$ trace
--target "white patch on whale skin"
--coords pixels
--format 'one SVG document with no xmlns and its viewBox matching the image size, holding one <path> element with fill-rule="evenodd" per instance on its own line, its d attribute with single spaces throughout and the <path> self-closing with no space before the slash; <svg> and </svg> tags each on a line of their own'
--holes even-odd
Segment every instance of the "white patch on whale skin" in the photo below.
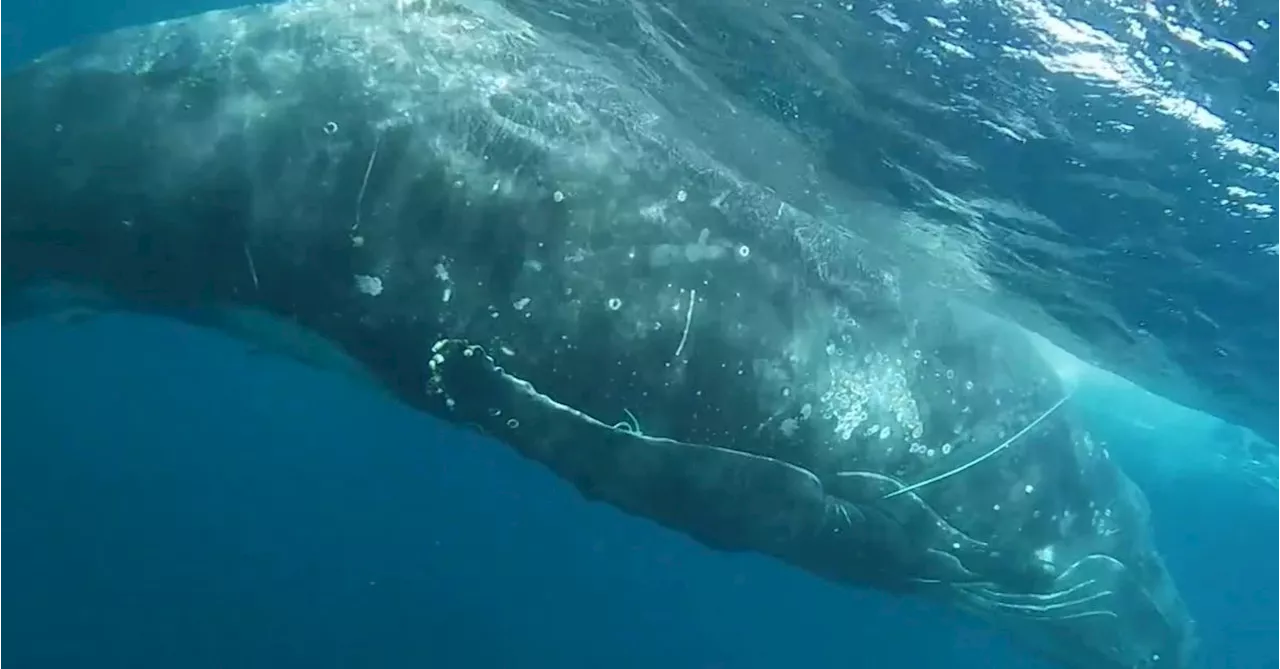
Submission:
<svg viewBox="0 0 1280 669">
<path fill-rule="evenodd" d="M 723 239 L 712 239 L 710 229 L 701 228 L 695 241 L 685 244 L 664 243 L 655 245 L 648 249 L 648 262 L 655 267 L 664 267 L 683 262 L 693 263 L 718 260 L 737 254 L 740 259 L 745 259 L 751 252 L 745 245 L 736 246 Z"/>
<path fill-rule="evenodd" d="M 367 275 L 356 275 L 354 278 L 357 290 L 366 295 L 373 296 L 377 296 L 381 294 L 383 290 L 383 283 L 379 277 Z"/>
<path fill-rule="evenodd" d="M 453 282 L 450 275 L 446 261 L 443 260 L 434 266 L 434 274 L 436 278 L 444 284 L 441 296 L 441 301 L 446 303 L 451 300 L 453 293 Z"/>
<path fill-rule="evenodd" d="M 824 417 L 836 421 L 836 433 L 843 440 L 849 440 L 857 429 L 871 417 L 872 413 L 891 416 L 897 422 L 899 430 L 887 425 L 874 426 L 874 431 L 868 429 L 867 436 L 874 435 L 883 440 L 889 439 L 894 433 L 913 436 L 924 433 L 919 410 L 902 367 L 893 364 L 882 354 L 872 354 L 857 362 L 848 361 L 848 356 L 833 355 L 829 359 L 831 366 L 831 386 L 823 396 L 821 406 Z"/>
</svg>

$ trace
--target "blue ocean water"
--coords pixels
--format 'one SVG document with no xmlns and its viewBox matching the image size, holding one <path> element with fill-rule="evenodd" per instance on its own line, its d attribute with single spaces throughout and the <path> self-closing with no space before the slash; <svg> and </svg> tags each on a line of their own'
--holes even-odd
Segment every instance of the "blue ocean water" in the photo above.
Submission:
<svg viewBox="0 0 1280 669">
<path fill-rule="evenodd" d="M 103 316 L 86 320 L 40 320 L 6 327 L 5 381 L 10 381 L 7 507 L 11 583 L 4 599 L 12 615 L 3 635 L 16 666 L 185 667 L 329 666 L 572 667 L 772 668 L 797 665 L 1043 667 L 990 629 L 932 606 L 828 584 L 757 556 L 717 554 L 651 524 L 581 500 L 568 486 L 497 445 L 454 430 L 321 374 L 262 354 L 211 333 L 140 317 Z M 1158 540 L 1200 625 L 1206 668 L 1277 666 L 1277 524 L 1273 489 L 1259 495 L 1256 484 L 1178 466 L 1176 453 L 1197 451 L 1184 425 L 1164 424 L 1157 408 L 1141 428 L 1104 410 L 1133 400 L 1130 389 L 1097 388 L 1083 403 L 1098 437 L 1109 443 L 1150 497 Z M 212 7 L 64 5 L 12 6 L 4 18 L 3 57 L 9 62 L 106 28 L 206 10 Z M 906 199 L 912 191 L 894 178 L 867 176 L 874 165 L 833 160 L 833 169 L 852 181 L 874 182 Z M 1092 171 L 1087 186 L 1181 190 L 1152 179 Z M 1237 317 L 1263 330 L 1276 320 L 1263 307 Z M 889 23 L 919 19 L 885 7 L 876 14 Z M 1251 49 L 1273 61 L 1274 35 Z M 1027 165 L 988 178 L 1017 183 Z M 1274 127 L 1257 137 L 1274 148 Z M 777 93 L 780 108 L 800 97 Z M 1268 191 L 1248 202 L 1267 207 Z M 912 172 L 901 158 L 896 175 Z"/>
</svg>

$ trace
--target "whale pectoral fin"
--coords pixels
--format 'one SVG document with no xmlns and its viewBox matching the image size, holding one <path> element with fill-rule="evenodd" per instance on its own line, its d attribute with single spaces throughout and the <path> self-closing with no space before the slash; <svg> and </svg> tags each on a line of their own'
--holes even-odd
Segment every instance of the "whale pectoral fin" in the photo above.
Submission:
<svg viewBox="0 0 1280 669">
<path fill-rule="evenodd" d="M 532 385 L 504 372 L 481 348 L 450 339 L 436 346 L 432 362 L 432 388 L 441 394 L 453 421 L 474 426 L 545 465 L 577 487 L 583 495 L 651 519 L 721 550 L 768 550 L 811 533 L 824 516 L 827 503 L 820 481 L 809 471 L 778 460 L 724 448 L 643 435 L 623 426 L 611 426 L 537 392 Z"/>
</svg>

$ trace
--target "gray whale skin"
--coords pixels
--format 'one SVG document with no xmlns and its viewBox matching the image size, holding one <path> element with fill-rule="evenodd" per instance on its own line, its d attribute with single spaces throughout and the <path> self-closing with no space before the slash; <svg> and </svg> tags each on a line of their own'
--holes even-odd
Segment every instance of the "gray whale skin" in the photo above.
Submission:
<svg viewBox="0 0 1280 669">
<path fill-rule="evenodd" d="M 662 107 L 659 84 L 633 82 L 606 57 L 498 6 L 476 2 L 293 3 L 212 13 L 119 32 L 45 57 L 4 77 L 3 277 L 6 294 L 51 282 L 89 288 L 123 308 L 167 316 L 265 341 L 316 365 L 340 369 L 431 415 L 483 432 L 554 471 L 584 495 L 661 524 L 717 550 L 761 552 L 835 582 L 928 598 L 978 615 L 1065 667 L 1089 669 L 1185 668 L 1194 652 L 1192 622 L 1150 536 L 1145 497 L 1071 419 L 1068 390 L 1023 339 L 880 272 L 818 214 L 727 168 Z"/>
</svg>

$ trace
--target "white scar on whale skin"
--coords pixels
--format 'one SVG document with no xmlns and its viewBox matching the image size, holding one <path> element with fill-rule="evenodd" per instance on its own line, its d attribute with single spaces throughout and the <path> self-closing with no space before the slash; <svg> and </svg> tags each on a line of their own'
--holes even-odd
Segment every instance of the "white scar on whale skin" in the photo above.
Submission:
<svg viewBox="0 0 1280 669">
<path fill-rule="evenodd" d="M 247 243 L 242 246 L 247 262 L 251 277 L 255 290 L 260 289 L 259 280 L 254 260 L 248 245 Z"/>
<path fill-rule="evenodd" d="M 686 344 L 692 320 L 693 312 L 697 297 L 696 294 L 696 289 L 690 289 L 690 299 L 685 322 L 681 338 L 673 357 L 678 358 L 681 354 Z"/>
</svg>

